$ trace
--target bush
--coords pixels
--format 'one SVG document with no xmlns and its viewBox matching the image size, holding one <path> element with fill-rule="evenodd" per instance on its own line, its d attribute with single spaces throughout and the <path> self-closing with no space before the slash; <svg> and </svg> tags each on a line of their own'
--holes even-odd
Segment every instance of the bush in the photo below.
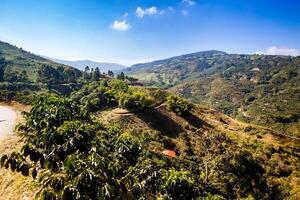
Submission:
<svg viewBox="0 0 300 200">
<path fill-rule="evenodd" d="M 171 95 L 167 97 L 167 102 L 169 110 L 170 109 L 178 115 L 182 115 L 187 114 L 191 111 L 194 106 L 192 103 L 187 100 L 177 96 Z"/>
<path fill-rule="evenodd" d="M 131 93 L 120 93 L 119 96 L 119 105 L 121 108 L 125 108 L 129 110 L 137 110 L 141 111 L 146 109 L 150 107 L 153 101 L 153 99 L 149 96 L 142 92 L 136 91 L 135 91 Z"/>
<path fill-rule="evenodd" d="M 172 199 L 192 199 L 198 196 L 198 189 L 192 176 L 190 171 L 178 171 L 173 168 L 170 169 L 163 174 L 165 174 L 163 178 L 165 181 L 162 185 L 162 190 L 166 195 Z"/>
</svg>

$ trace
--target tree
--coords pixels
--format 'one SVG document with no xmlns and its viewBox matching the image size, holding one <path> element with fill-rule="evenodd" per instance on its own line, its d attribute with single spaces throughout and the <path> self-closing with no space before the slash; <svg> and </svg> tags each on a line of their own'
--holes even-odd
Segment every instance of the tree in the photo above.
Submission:
<svg viewBox="0 0 300 200">
<path fill-rule="evenodd" d="M 65 68 L 63 71 L 64 81 L 68 83 L 73 82 L 77 81 L 76 80 L 76 75 L 74 71 L 75 70 L 73 70 L 70 68 Z"/>
<path fill-rule="evenodd" d="M 28 78 L 27 73 L 24 69 L 19 76 L 18 79 L 19 82 L 27 82 L 28 80 Z"/>
<path fill-rule="evenodd" d="M 129 80 L 128 81 L 133 83 L 138 81 L 138 79 L 133 77 L 128 76 L 124 77 L 127 79 L 125 80 Z"/>
<path fill-rule="evenodd" d="M 42 82 L 43 83 L 49 84 L 54 83 L 59 83 L 63 82 L 63 78 L 59 71 L 52 67 L 53 66 L 47 65 L 43 65 L 38 71 L 38 81 Z"/>
<path fill-rule="evenodd" d="M 89 80 L 90 82 L 90 77 L 91 79 L 90 74 L 90 70 L 89 66 L 86 66 L 83 74 L 83 79 L 88 82 Z"/>
<path fill-rule="evenodd" d="M 124 81 L 125 79 L 125 75 L 122 71 L 121 73 L 117 75 L 117 79 Z"/>
<path fill-rule="evenodd" d="M 98 67 L 97 66 L 93 72 L 92 77 L 93 82 L 94 81 L 98 81 L 99 80 L 101 75 L 100 71 Z"/>
<path fill-rule="evenodd" d="M 114 77 L 114 73 L 110 70 L 108 70 L 108 76 L 113 77 Z"/>
<path fill-rule="evenodd" d="M 3 79 L 6 81 L 11 82 L 17 82 L 18 78 L 18 73 L 14 71 L 10 70 L 12 69 L 6 68 L 3 75 Z"/>
<path fill-rule="evenodd" d="M 3 81 L 4 69 L 1 65 L 1 62 L 0 64 L 0 81 Z"/>
</svg>

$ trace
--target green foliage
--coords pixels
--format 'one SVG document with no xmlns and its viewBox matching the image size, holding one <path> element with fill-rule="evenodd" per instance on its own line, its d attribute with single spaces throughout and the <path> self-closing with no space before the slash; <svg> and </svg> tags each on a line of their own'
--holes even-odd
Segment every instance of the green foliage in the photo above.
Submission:
<svg viewBox="0 0 300 200">
<path fill-rule="evenodd" d="M 84 72 L 83 73 L 83 77 L 84 81 L 88 82 L 89 81 L 91 80 L 91 74 L 89 66 L 86 66 Z"/>
<path fill-rule="evenodd" d="M 192 175 L 191 176 L 191 172 L 187 171 L 178 171 L 174 169 L 168 169 L 170 170 L 164 172 L 164 182 L 162 185 L 162 190 L 165 191 L 168 196 L 172 199 L 176 199 L 180 200 L 181 199 L 183 200 L 188 199 L 192 199 L 198 196 L 199 195 L 197 186 L 196 185 Z"/>
<path fill-rule="evenodd" d="M 248 55 L 226 54 L 225 52 L 213 51 L 208 51 L 184 55 L 168 59 L 135 65 L 128 70 L 126 74 L 139 79 L 145 85 L 166 88 L 175 93 L 196 103 L 207 105 L 224 113 L 238 118 L 244 121 L 267 126 L 288 135 L 300 136 L 299 121 L 277 118 L 277 116 L 291 116 L 300 113 L 299 95 L 300 79 L 300 57 L 260 55 Z"/>
<path fill-rule="evenodd" d="M 113 79 L 109 81 L 104 81 L 92 82 L 86 85 L 81 89 L 79 91 L 72 94 L 71 98 L 85 107 L 89 111 L 96 111 L 100 110 L 104 107 L 113 107 L 118 105 L 119 107 L 127 109 L 133 111 L 141 111 L 146 109 L 150 107 L 153 103 L 153 99 L 147 94 L 142 91 L 137 90 L 133 88 L 129 88 L 128 84 L 125 82 L 117 79 Z"/>
<path fill-rule="evenodd" d="M 101 75 L 100 70 L 97 66 L 93 72 L 92 77 L 92 81 L 98 81 L 99 80 Z"/>
<path fill-rule="evenodd" d="M 49 84 L 50 83 L 63 83 L 76 82 L 81 75 L 80 71 L 74 68 L 56 63 L 25 51 L 24 50 L 11 45 L 0 41 L 0 81 L 15 82 L 33 82 L 35 83 L 40 82 Z"/>
<path fill-rule="evenodd" d="M 117 79 L 120 80 L 124 81 L 125 79 L 125 75 L 122 71 L 121 73 L 117 75 Z"/>
<path fill-rule="evenodd" d="M 108 70 L 108 76 L 112 77 L 113 78 L 114 77 L 114 73 L 110 70 Z"/>
<path fill-rule="evenodd" d="M 178 115 L 182 115 L 187 114 L 191 111 L 194 106 L 192 103 L 187 100 L 180 97 L 179 96 L 169 95 L 167 98 L 167 100 L 168 108 L 174 112 Z"/>
<path fill-rule="evenodd" d="M 152 105 L 153 101 L 153 100 L 151 97 L 140 91 L 133 91 L 129 93 L 120 93 L 118 96 L 119 101 L 119 105 L 121 108 L 125 108 L 129 110 L 140 110 L 140 111 L 144 110 L 148 108 Z"/>
<path fill-rule="evenodd" d="M 211 132 L 201 134 L 197 139 L 200 148 L 195 149 L 191 146 L 192 156 L 185 155 L 171 159 L 163 156 L 159 153 L 145 148 L 148 143 L 161 141 L 161 137 L 154 137 L 144 140 L 144 136 L 136 137 L 116 126 L 104 126 L 93 120 L 89 112 L 85 111 L 76 103 L 67 99 L 51 96 L 38 98 L 33 102 L 31 111 L 25 114 L 26 122 L 18 128 L 25 144 L 19 152 L 14 152 L 9 155 L 3 155 L 0 160 L 1 166 L 34 178 L 41 184 L 41 191 L 36 195 L 40 199 L 81 199 L 85 200 L 108 199 L 150 199 L 154 198 L 173 199 L 231 199 L 251 197 L 259 199 L 281 195 L 286 196 L 282 189 L 270 190 L 266 183 L 266 172 L 259 162 L 253 158 L 252 154 L 239 146 L 224 134 Z M 116 82 L 111 84 L 118 88 L 124 83 Z M 97 87 L 98 81 L 88 85 Z"/>
</svg>

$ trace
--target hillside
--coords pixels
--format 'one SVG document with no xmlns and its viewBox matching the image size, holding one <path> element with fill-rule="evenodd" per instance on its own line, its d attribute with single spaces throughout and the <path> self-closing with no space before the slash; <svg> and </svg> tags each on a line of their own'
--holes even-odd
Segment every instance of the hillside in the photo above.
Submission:
<svg viewBox="0 0 300 200">
<path fill-rule="evenodd" d="M 207 51 L 175 57 L 169 59 L 134 65 L 126 70 L 125 73 L 137 78 L 146 85 L 167 88 L 171 91 L 195 102 L 210 106 L 216 109 L 246 122 L 250 122 L 267 126 L 286 134 L 300 136 L 300 103 L 299 99 L 300 91 L 300 57 L 277 56 L 228 54 L 224 52 L 216 51 Z"/>
<path fill-rule="evenodd" d="M 33 82 L 33 83 L 46 81 L 48 78 L 54 82 L 63 82 L 68 78 L 73 80 L 77 78 L 81 75 L 80 71 L 66 65 L 60 64 L 54 62 L 31 53 L 10 44 L 0 41 L 0 81 L 15 82 Z M 47 74 L 47 78 L 41 77 L 39 76 Z"/>
<path fill-rule="evenodd" d="M 19 127 L 19 133 L 24 143 L 22 149 L 12 153 L 7 149 L 1 151 L 1 165 L 26 176 L 31 176 L 36 179 L 36 187 L 40 188 L 39 199 L 95 199 L 189 199 L 197 198 L 204 199 L 297 199 L 299 195 L 300 177 L 299 140 L 284 136 L 263 127 L 240 122 L 217 111 L 206 107 L 196 105 L 158 89 L 127 86 L 125 82 L 113 79 L 108 81 L 100 81 L 87 84 L 81 89 L 71 95 L 70 99 L 55 97 L 40 97 L 32 105 L 31 109 L 25 116 L 25 123 Z M 18 182 L 28 187 L 30 178 Z M 10 177 L 3 177 L 7 181 Z"/>
</svg>

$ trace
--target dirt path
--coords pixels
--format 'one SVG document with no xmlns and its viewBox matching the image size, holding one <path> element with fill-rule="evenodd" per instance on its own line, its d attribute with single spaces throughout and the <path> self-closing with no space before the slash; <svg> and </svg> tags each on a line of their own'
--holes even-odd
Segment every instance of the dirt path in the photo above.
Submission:
<svg viewBox="0 0 300 200">
<path fill-rule="evenodd" d="M 14 110 L 8 107 L 4 106 L 0 106 L 0 140 L 4 138 L 7 134 L 11 134 L 14 130 L 15 124 L 16 124 L 17 114 Z"/>
</svg>

